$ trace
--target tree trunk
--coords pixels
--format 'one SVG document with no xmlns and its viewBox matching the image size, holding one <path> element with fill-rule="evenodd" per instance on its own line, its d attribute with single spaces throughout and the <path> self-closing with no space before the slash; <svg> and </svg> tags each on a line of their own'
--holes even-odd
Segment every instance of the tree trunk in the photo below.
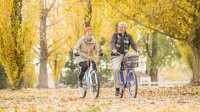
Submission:
<svg viewBox="0 0 200 112">
<path fill-rule="evenodd" d="M 59 88 L 59 84 L 61 75 L 61 73 L 55 81 L 55 88 Z"/>
<path fill-rule="evenodd" d="M 151 64 L 150 71 L 151 81 L 153 82 L 157 82 L 158 80 L 157 71 L 158 73 L 157 64 L 157 36 L 156 32 L 153 33 L 152 42 L 152 49 Z"/>
<path fill-rule="evenodd" d="M 193 76 L 191 81 L 191 85 L 198 86 L 200 86 L 200 27 L 196 29 L 195 33 L 195 37 L 190 44 L 191 47 L 193 52 L 193 68 L 192 66 L 193 70 Z"/>
<path fill-rule="evenodd" d="M 92 12 L 92 5 L 91 4 L 92 0 L 88 0 L 87 5 L 87 9 L 88 11 L 85 15 L 85 19 L 84 17 L 85 21 L 85 27 L 90 27 L 91 26 Z"/>
<path fill-rule="evenodd" d="M 38 88 L 48 88 L 48 80 L 47 65 L 47 58 L 41 57 L 40 60 L 40 64 L 39 77 L 39 81 Z"/>
<path fill-rule="evenodd" d="M 12 34 L 11 32 L 13 39 L 14 37 L 14 43 L 17 49 L 18 44 L 17 39 L 18 33 L 21 28 L 22 18 L 22 12 L 21 14 L 22 6 L 22 0 L 13 0 L 13 7 L 11 17 L 11 26 L 12 26 L 11 30 Z M 17 81 L 15 81 L 13 86 L 12 89 L 21 89 L 23 85 L 23 78 L 22 73 L 25 67 L 24 63 L 19 63 L 22 62 L 23 62 L 23 58 L 21 57 L 25 54 L 22 52 L 18 53 L 16 48 L 14 52 L 15 54 L 15 58 L 17 66 L 19 67 L 17 75 L 15 80 L 19 80 Z"/>
<path fill-rule="evenodd" d="M 150 57 L 151 59 L 151 56 L 149 48 L 149 34 L 147 34 L 147 35 L 144 39 L 145 46 L 147 58 L 147 62 L 149 59 Z M 146 62 L 146 67 L 145 74 L 149 74 L 149 66 Z"/>
<path fill-rule="evenodd" d="M 7 80 L 7 76 L 1 63 L 0 61 L 0 89 L 4 89 L 9 87 L 8 81 Z"/>
<path fill-rule="evenodd" d="M 150 71 L 151 81 L 153 82 L 157 82 L 158 80 L 158 74 L 157 76 L 158 71 L 157 68 L 151 68 Z"/>
<path fill-rule="evenodd" d="M 57 61 L 58 57 L 58 54 L 54 54 L 56 55 L 54 59 L 54 63 L 53 68 L 54 66 L 53 70 L 54 68 L 54 74 L 53 72 L 54 78 L 53 76 L 55 87 L 56 89 L 58 86 L 58 79 L 59 75 L 57 75 L 58 63 L 58 59 Z"/>
<path fill-rule="evenodd" d="M 47 45 L 46 32 L 47 26 L 46 24 L 48 12 L 47 12 L 48 10 L 46 8 L 42 7 L 40 19 L 40 64 L 39 77 L 39 81 L 38 88 L 48 88 L 48 77 L 47 68 L 48 54 Z"/>
</svg>

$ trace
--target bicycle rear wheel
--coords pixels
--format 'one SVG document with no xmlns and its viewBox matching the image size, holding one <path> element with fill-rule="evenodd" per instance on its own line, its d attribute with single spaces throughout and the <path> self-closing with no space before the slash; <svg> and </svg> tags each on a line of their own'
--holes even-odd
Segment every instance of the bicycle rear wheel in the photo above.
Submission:
<svg viewBox="0 0 200 112">
<path fill-rule="evenodd" d="M 89 81 L 90 87 L 89 85 L 90 90 L 90 94 L 93 99 L 98 98 L 99 94 L 100 86 L 99 77 L 95 70 L 93 70 L 92 72 L 91 70 Z"/>
<path fill-rule="evenodd" d="M 128 92 L 129 94 L 132 98 L 136 98 L 137 96 L 138 86 L 137 77 L 134 71 L 132 70 L 131 69 L 128 73 L 127 78 L 127 82 L 128 86 L 127 84 L 128 88 Z"/>
</svg>

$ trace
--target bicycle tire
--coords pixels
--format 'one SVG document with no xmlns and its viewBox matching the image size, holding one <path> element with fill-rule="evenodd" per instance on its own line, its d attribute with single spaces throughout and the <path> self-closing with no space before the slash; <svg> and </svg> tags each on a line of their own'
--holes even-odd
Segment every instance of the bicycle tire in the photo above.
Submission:
<svg viewBox="0 0 200 112">
<path fill-rule="evenodd" d="M 130 70 L 128 73 L 127 78 L 127 82 L 128 86 L 127 84 L 128 90 L 128 94 L 129 92 L 130 97 L 135 98 L 137 97 L 138 85 L 137 77 L 134 71 L 135 70 Z"/>
<path fill-rule="evenodd" d="M 93 99 L 98 98 L 100 89 L 100 86 L 99 77 L 95 70 L 92 70 L 90 74 L 89 82 L 90 86 L 89 84 L 90 91 L 90 95 Z"/>
</svg>

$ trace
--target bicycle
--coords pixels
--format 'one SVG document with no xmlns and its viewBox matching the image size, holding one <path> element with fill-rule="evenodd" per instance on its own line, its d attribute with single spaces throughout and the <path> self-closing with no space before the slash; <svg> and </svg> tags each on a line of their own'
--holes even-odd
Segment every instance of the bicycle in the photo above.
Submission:
<svg viewBox="0 0 200 112">
<path fill-rule="evenodd" d="M 130 97 L 135 98 L 137 97 L 138 85 L 137 77 L 135 72 L 134 69 L 136 67 L 138 67 L 138 62 L 139 58 L 138 53 L 134 54 L 136 53 L 128 53 L 123 57 L 122 66 L 120 72 L 120 81 L 121 79 L 120 88 L 120 95 L 117 97 L 121 98 L 123 97 L 124 91 L 127 87 L 128 88 L 128 92 L 130 96 Z M 122 73 L 125 71 L 126 71 L 126 74 Z M 120 55 L 124 55 L 119 53 L 118 53 Z"/>
<path fill-rule="evenodd" d="M 86 97 L 87 89 L 91 90 L 90 91 L 90 95 L 93 99 L 98 98 L 100 89 L 100 86 L 99 77 L 96 71 L 96 70 L 93 69 L 92 57 L 88 57 L 87 55 L 87 57 L 83 55 L 80 56 L 84 56 L 82 57 L 87 58 L 89 66 L 88 70 L 84 73 L 84 76 L 82 82 L 83 84 L 81 88 L 79 85 L 79 94 L 81 98 L 85 98 Z M 79 74 L 81 70 L 81 67 L 79 67 Z"/>
</svg>

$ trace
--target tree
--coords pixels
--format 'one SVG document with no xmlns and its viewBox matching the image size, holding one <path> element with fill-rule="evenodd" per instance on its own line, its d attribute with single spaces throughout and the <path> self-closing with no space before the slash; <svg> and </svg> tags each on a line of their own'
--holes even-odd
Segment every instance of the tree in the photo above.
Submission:
<svg viewBox="0 0 200 112">
<path fill-rule="evenodd" d="M 51 66 L 50 67 L 53 72 L 53 76 L 56 86 L 58 83 L 58 78 L 64 65 L 65 61 L 65 57 L 69 49 L 66 45 L 70 42 L 68 38 L 72 36 L 69 34 L 71 30 L 67 31 L 65 30 L 68 28 L 67 24 L 68 22 L 63 21 L 67 18 L 63 15 L 63 11 L 66 9 L 62 7 L 72 5 L 64 1 L 53 0 L 51 1 L 41 0 L 40 5 L 41 3 L 41 7 L 40 26 L 40 43 L 39 48 L 40 52 L 39 56 L 40 60 L 40 66 L 39 83 L 38 87 L 41 88 L 48 88 L 48 81 L 47 64 Z M 71 6 L 69 7 L 70 8 L 65 10 L 71 10 Z M 49 5 L 49 7 L 46 6 Z"/>
<path fill-rule="evenodd" d="M 158 74 L 158 70 L 162 68 L 167 66 L 171 67 L 172 66 L 172 62 L 178 60 L 176 59 L 180 59 L 180 54 L 176 44 L 170 38 L 166 38 L 166 36 L 161 35 L 155 32 L 151 33 L 148 32 L 144 33 L 140 33 L 143 35 L 141 39 L 138 44 L 140 45 L 138 46 L 143 46 L 144 52 L 145 53 L 147 58 L 146 67 L 146 74 L 149 74 L 151 77 L 151 81 L 158 81 L 158 75 L 162 75 L 163 74 Z"/>
<path fill-rule="evenodd" d="M 131 1 L 133 0 L 125 1 L 119 1 L 117 2 L 121 2 L 122 6 L 120 8 L 113 5 L 113 4 L 118 1 L 112 2 L 106 0 L 110 5 L 123 15 L 129 19 L 142 26 L 155 31 L 161 34 L 168 36 L 173 39 L 182 42 L 186 43 L 189 45 L 193 52 L 193 66 L 192 70 L 193 72 L 193 77 L 191 80 L 191 84 L 194 85 L 200 85 L 200 51 L 200 42 L 200 18 L 199 20 L 200 14 L 200 1 L 196 0 L 168 0 L 162 1 L 164 0 L 157 0 L 155 3 L 153 0 L 145 1 Z M 122 8 L 125 9 L 122 13 Z"/>
<path fill-rule="evenodd" d="M 25 11 L 22 13 L 24 7 L 22 7 L 22 0 L 5 0 L 1 2 L 0 10 L 2 17 L 1 15 L 0 26 L 0 61 L 1 61 L 6 73 L 8 77 L 8 79 L 13 89 L 20 89 L 22 86 L 24 72 L 26 69 L 26 63 L 30 61 L 29 58 L 31 53 L 31 49 L 34 43 L 35 27 L 34 18 L 27 18 L 27 16 L 33 17 L 30 14 Z M 35 4 L 30 5 L 30 9 L 33 11 L 31 8 L 36 6 L 37 4 L 38 3 L 34 2 Z M 37 15 L 36 13 L 37 11 L 33 12 L 35 13 L 30 13 Z M 30 4 L 33 3 L 33 2 L 30 2 Z M 23 19 L 22 17 L 23 14 Z"/>
<path fill-rule="evenodd" d="M 41 11 L 40 20 L 40 64 L 39 79 L 38 77 L 39 81 L 38 88 L 48 88 L 48 80 L 47 65 L 49 53 L 48 54 L 47 39 L 47 34 L 46 36 L 47 28 L 47 18 L 49 13 L 53 7 L 56 1 L 57 0 L 55 0 L 50 4 L 49 8 L 47 8 L 47 4 L 46 0 L 40 0 Z"/>
</svg>

